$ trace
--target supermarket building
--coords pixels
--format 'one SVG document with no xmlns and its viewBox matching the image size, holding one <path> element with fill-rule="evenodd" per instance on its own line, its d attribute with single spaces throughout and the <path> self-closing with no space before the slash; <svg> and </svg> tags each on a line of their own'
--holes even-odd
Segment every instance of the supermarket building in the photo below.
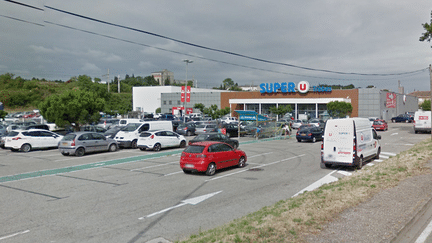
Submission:
<svg viewBox="0 0 432 243">
<path fill-rule="evenodd" d="M 187 108 L 192 108 L 196 103 L 201 103 L 208 107 L 213 104 L 217 105 L 220 108 L 230 107 L 231 111 L 240 110 L 253 110 L 260 114 L 270 114 L 270 108 L 275 106 L 286 105 L 291 105 L 295 118 L 298 118 L 300 114 L 304 114 L 311 118 L 318 118 L 326 113 L 328 103 L 334 101 L 341 101 L 351 103 L 353 110 L 350 117 L 377 117 L 382 119 L 389 120 L 393 117 L 406 112 L 412 112 L 418 110 L 418 97 L 372 88 L 340 89 L 331 89 L 331 87 L 321 86 L 309 86 L 308 81 L 302 81 L 298 83 L 291 82 L 281 83 L 264 83 L 260 84 L 257 91 L 251 91 L 229 92 L 211 89 L 196 89 L 192 88 L 190 96 L 190 102 L 185 104 Z M 156 87 L 139 87 L 139 89 L 133 89 L 133 106 L 135 110 L 139 106 L 143 111 L 152 112 L 160 106 L 163 113 L 171 113 L 173 110 L 184 105 L 180 101 L 180 90 L 174 89 L 167 90 L 166 86 L 158 86 Z M 144 104 L 138 105 L 139 101 L 146 97 L 148 101 L 149 95 L 161 97 L 151 99 L 157 102 L 157 107 L 146 108 Z M 195 110 L 192 112 L 200 112 Z M 236 115 L 233 111 L 232 115 Z"/>
</svg>

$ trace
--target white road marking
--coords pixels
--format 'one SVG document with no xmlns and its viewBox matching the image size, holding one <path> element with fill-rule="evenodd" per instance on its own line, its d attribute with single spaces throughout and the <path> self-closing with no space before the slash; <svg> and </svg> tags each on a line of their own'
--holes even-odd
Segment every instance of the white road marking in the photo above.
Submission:
<svg viewBox="0 0 432 243">
<path fill-rule="evenodd" d="M 6 236 L 0 238 L 0 240 L 2 240 L 13 237 L 23 234 L 30 232 L 30 230 L 26 230 L 22 232 L 20 232 Z"/>
<path fill-rule="evenodd" d="M 175 163 L 179 163 L 179 161 L 174 161 L 176 162 L 172 162 L 161 164 L 150 166 L 139 168 L 130 170 L 130 171 L 134 171 L 146 169 L 151 168 L 162 166 L 163 166 Z"/>
<path fill-rule="evenodd" d="M 281 162 L 304 156 L 306 155 L 304 154 L 301 155 L 292 157 L 277 161 L 266 164 L 261 165 L 251 168 L 252 169 L 264 167 L 270 165 L 276 164 Z M 244 170 L 243 170 L 228 174 L 221 176 L 206 180 L 206 182 L 209 181 L 220 179 L 225 177 L 240 173 L 244 172 L 249 170 L 250 169 L 246 169 Z"/>
<path fill-rule="evenodd" d="M 398 135 L 398 133 L 392 133 L 390 136 Z"/>
<path fill-rule="evenodd" d="M 305 188 L 294 195 L 291 197 L 295 197 L 298 195 L 303 193 L 307 191 L 312 191 L 317 188 L 325 184 L 330 184 L 328 183 L 334 182 L 338 180 L 339 179 L 331 175 L 337 171 L 333 171 L 331 172 L 319 180 Z"/>
<path fill-rule="evenodd" d="M 346 176 L 350 176 L 353 174 L 351 172 L 343 171 L 341 170 L 339 170 L 336 172 L 342 174 Z"/>
<path fill-rule="evenodd" d="M 424 243 L 430 234 L 431 234 L 432 230 L 432 220 L 427 226 L 425 229 L 420 235 L 415 242 L 416 243 Z"/>
<path fill-rule="evenodd" d="M 175 206 L 167 208 L 162 210 L 148 215 L 137 219 L 141 220 L 145 218 L 153 217 L 154 216 L 171 210 L 188 204 L 195 205 L 196 205 L 203 201 L 208 199 L 221 192 L 223 191 L 219 191 L 217 192 L 216 192 L 204 195 L 189 199 L 183 200 L 182 203 L 179 204 Z"/>
<path fill-rule="evenodd" d="M 381 154 L 383 154 L 391 156 L 396 156 L 397 154 L 389 152 L 381 152 Z"/>
<path fill-rule="evenodd" d="M 180 173 L 183 173 L 183 171 L 179 171 L 177 172 L 166 174 L 163 176 L 168 176 Z"/>
</svg>

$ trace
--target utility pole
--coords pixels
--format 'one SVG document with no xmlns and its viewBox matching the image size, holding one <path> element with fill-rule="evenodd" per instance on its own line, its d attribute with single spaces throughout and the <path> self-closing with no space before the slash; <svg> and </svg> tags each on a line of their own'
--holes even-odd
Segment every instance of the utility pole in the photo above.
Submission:
<svg viewBox="0 0 432 243">
<path fill-rule="evenodd" d="M 120 75 L 118 75 L 118 93 L 120 93 Z"/>
<path fill-rule="evenodd" d="M 185 94 L 186 96 L 186 91 L 188 79 L 188 65 L 189 63 L 193 63 L 193 61 L 191 60 L 185 59 L 182 61 L 186 62 L 186 78 L 185 82 L 186 80 L 185 85 Z M 186 112 L 186 98 L 185 96 L 184 107 L 183 113 L 184 117 L 183 121 L 185 124 Z"/>
<path fill-rule="evenodd" d="M 108 92 L 109 94 L 110 91 L 110 89 L 109 82 L 110 84 L 109 80 L 109 68 L 107 74 L 101 76 L 104 78 L 106 77 L 107 78 Z"/>
</svg>

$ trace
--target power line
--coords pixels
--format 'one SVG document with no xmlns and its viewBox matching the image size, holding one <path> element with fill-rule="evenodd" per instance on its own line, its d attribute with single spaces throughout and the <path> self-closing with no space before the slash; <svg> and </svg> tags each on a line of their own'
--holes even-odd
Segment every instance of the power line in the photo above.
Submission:
<svg viewBox="0 0 432 243">
<path fill-rule="evenodd" d="M 198 59 L 205 60 L 218 63 L 223 64 L 240 67 L 255 70 L 269 72 L 302 77 L 317 78 L 325 78 L 319 76 L 305 75 L 297 74 L 286 72 L 272 70 L 254 67 L 222 61 L 214 59 L 206 58 L 201 56 L 184 53 L 153 46 L 124 39 L 103 34 L 98 33 L 69 26 L 48 21 L 43 21 L 46 23 L 73 30 L 82 32 L 111 39 L 128 43 L 142 46 L 158 50 L 187 56 L 192 57 Z M 324 79 L 336 80 L 355 81 L 355 80 L 359 81 L 364 80 L 372 80 L 370 79 L 351 79 L 329 78 Z M 404 75 L 412 74 L 413 75 L 418 73 L 423 72 L 429 68 L 426 68 L 408 73 Z M 389 80 L 387 79 L 372 79 L 375 80 Z"/>
<path fill-rule="evenodd" d="M 180 40 L 150 32 L 130 27 L 101 20 L 94 18 L 63 10 L 45 5 L 46 8 L 66 14 L 85 19 L 125 29 L 141 33 L 157 37 L 169 40 L 198 48 L 227 54 L 257 61 L 272 64 L 280 65 L 312 71 L 316 71 L 337 74 L 353 75 L 372 76 L 396 76 L 418 72 L 419 70 L 408 72 L 397 73 L 389 74 L 370 74 L 350 72 L 346 72 L 334 71 L 323 69 L 318 69 L 300 66 L 284 63 L 266 60 L 264 59 L 252 57 L 241 54 L 236 53 L 218 49 L 208 47 Z"/>
<path fill-rule="evenodd" d="M 16 4 L 27 7 L 35 9 L 40 11 L 44 11 L 44 9 L 33 6 L 19 2 L 11 0 L 4 0 L 4 1 Z"/>
<path fill-rule="evenodd" d="M 14 20 L 22 22 L 36 25 L 44 27 L 44 25 L 37 23 L 32 22 L 20 19 L 8 16 L 2 15 L 0 15 L 0 17 L 8 18 Z"/>
</svg>

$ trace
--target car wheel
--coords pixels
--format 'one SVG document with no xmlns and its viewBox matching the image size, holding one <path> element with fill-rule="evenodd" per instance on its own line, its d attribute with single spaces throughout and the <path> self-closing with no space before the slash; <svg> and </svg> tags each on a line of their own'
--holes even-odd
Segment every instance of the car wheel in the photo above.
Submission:
<svg viewBox="0 0 432 243">
<path fill-rule="evenodd" d="M 241 157 L 239 160 L 238 167 L 240 168 L 245 167 L 246 163 L 245 157 Z"/>
<path fill-rule="evenodd" d="M 314 136 L 312 139 L 313 144 L 314 143 L 316 142 L 316 138 Z"/>
<path fill-rule="evenodd" d="M 75 155 L 79 157 L 83 156 L 85 153 L 85 149 L 81 147 L 79 148 L 75 151 Z"/>
<path fill-rule="evenodd" d="M 23 144 L 20 149 L 21 152 L 28 152 L 32 149 L 31 148 L 30 144 Z"/>
<path fill-rule="evenodd" d="M 61 154 L 64 156 L 66 156 L 70 154 L 63 152 Z"/>
<path fill-rule="evenodd" d="M 137 140 L 133 140 L 131 144 L 132 149 L 136 149 L 137 147 Z"/>
<path fill-rule="evenodd" d="M 142 147 L 138 149 L 142 150 L 140 151 L 145 151 L 147 149 Z"/>
<path fill-rule="evenodd" d="M 186 146 L 186 141 L 184 140 L 183 139 L 180 143 L 179 147 L 181 148 L 185 148 Z"/>
<path fill-rule="evenodd" d="M 415 130 L 415 134 L 417 134 L 419 132 Z"/>
<path fill-rule="evenodd" d="M 109 148 L 109 152 L 113 152 L 117 151 L 117 146 L 115 144 L 111 144 Z"/>
<path fill-rule="evenodd" d="M 333 166 L 330 164 L 324 164 L 326 168 L 331 168 Z"/>
<path fill-rule="evenodd" d="M 301 142 L 301 139 L 297 139 L 298 142 Z"/>
<path fill-rule="evenodd" d="M 157 143 L 153 146 L 153 150 L 156 151 L 160 151 L 161 149 L 161 144 Z"/>
<path fill-rule="evenodd" d="M 391 120 L 393 124 L 394 122 L 395 124 L 395 120 Z"/>
<path fill-rule="evenodd" d="M 359 162 L 357 166 L 357 169 L 361 169 L 363 166 L 364 161 L 363 157 L 360 157 L 359 160 Z"/>
<path fill-rule="evenodd" d="M 187 131 L 186 134 L 186 136 L 191 136 L 191 131 Z"/>
<path fill-rule="evenodd" d="M 380 153 L 380 148 L 378 148 L 377 155 L 376 153 L 375 159 L 379 159 Z"/>
<path fill-rule="evenodd" d="M 216 167 L 215 163 L 210 163 L 208 166 L 207 170 L 206 171 L 206 175 L 211 176 L 213 176 L 214 175 L 216 171 Z"/>
</svg>

